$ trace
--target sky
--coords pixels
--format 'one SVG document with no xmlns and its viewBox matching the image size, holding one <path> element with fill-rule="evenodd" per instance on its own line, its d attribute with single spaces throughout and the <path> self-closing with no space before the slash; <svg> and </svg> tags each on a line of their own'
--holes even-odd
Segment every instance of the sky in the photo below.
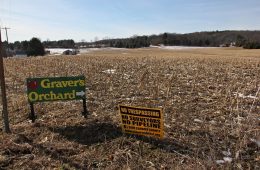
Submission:
<svg viewBox="0 0 260 170">
<path fill-rule="evenodd" d="M 43 41 L 49 40 L 72 39 L 78 42 L 100 40 L 106 38 L 121 38 L 130 37 L 134 35 L 145 35 L 158 34 L 166 32 L 173 33 L 188 33 L 200 31 L 233 30 L 260 30 L 260 0 L 0 0 L 0 27 L 9 27 L 8 34 L 10 42 L 25 40 L 29 40 L 33 37 L 39 38 Z M 2 40 L 6 39 L 4 30 L 2 30 Z"/>
</svg>

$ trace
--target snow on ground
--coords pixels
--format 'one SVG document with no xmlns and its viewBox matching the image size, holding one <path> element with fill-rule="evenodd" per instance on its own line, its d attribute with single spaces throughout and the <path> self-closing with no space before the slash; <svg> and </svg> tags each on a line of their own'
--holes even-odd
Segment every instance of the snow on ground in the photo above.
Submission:
<svg viewBox="0 0 260 170">
<path fill-rule="evenodd" d="M 162 46 L 164 45 L 158 46 L 152 46 L 152 45 L 149 47 L 156 48 L 164 49 L 173 50 L 178 50 L 193 49 L 205 49 L 208 48 L 206 49 L 211 48 L 220 48 L 218 47 L 205 47 L 191 46 Z"/>
<path fill-rule="evenodd" d="M 113 74 L 117 71 L 114 69 L 110 69 L 102 71 L 103 73 L 112 74 Z"/>
<path fill-rule="evenodd" d="M 69 49 L 61 48 L 47 48 L 44 50 L 49 51 L 50 51 L 50 54 L 55 55 L 61 55 L 64 51 L 68 50 L 72 50 L 71 51 L 74 49 L 71 49 L 67 48 Z"/>
<path fill-rule="evenodd" d="M 79 49 L 80 51 L 80 53 L 88 53 L 92 51 L 97 51 L 101 49 L 99 48 L 83 48 Z"/>
<path fill-rule="evenodd" d="M 84 48 L 80 49 L 80 53 L 88 53 L 94 51 L 110 50 L 127 50 L 127 48 L 116 48 L 110 47 L 106 47 L 104 48 Z"/>
<path fill-rule="evenodd" d="M 180 50 L 197 49 L 214 48 L 220 48 L 218 47 L 204 47 L 186 46 L 166 46 L 160 45 L 162 46 L 156 46 L 150 45 L 150 47 L 144 47 L 147 49 L 151 48 L 155 48 L 171 50 Z M 130 50 L 126 48 L 118 48 L 110 47 L 106 47 L 104 48 L 83 48 L 79 49 L 80 53 L 80 54 L 85 53 L 94 52 L 94 51 L 111 50 L 116 50 L 121 51 Z M 46 50 L 50 51 L 50 54 L 53 55 L 61 55 L 64 51 L 69 50 L 73 51 L 72 50 L 74 49 L 66 48 L 46 48 Z M 121 53 L 124 54 L 128 54 L 126 53 Z"/>
<path fill-rule="evenodd" d="M 258 99 L 258 97 L 256 96 L 250 95 L 252 94 L 248 95 L 243 95 L 245 94 L 235 92 L 234 95 L 239 97 L 242 98 L 247 98 L 254 99 Z"/>
</svg>

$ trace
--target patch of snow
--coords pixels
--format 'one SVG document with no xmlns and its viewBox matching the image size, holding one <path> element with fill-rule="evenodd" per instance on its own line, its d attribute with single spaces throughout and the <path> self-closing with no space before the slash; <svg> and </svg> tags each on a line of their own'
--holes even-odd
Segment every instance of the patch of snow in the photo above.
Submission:
<svg viewBox="0 0 260 170">
<path fill-rule="evenodd" d="M 203 121 L 199 119 L 194 119 L 194 122 L 201 123 L 203 123 Z"/>
<path fill-rule="evenodd" d="M 223 160 L 216 160 L 217 165 L 218 164 L 222 164 L 226 162 Z"/>
<path fill-rule="evenodd" d="M 117 71 L 114 69 L 110 69 L 102 71 L 103 73 L 112 74 L 113 74 Z"/>
<path fill-rule="evenodd" d="M 257 99 L 257 97 L 255 96 L 249 95 L 245 97 L 248 97 L 246 98 Z"/>
<path fill-rule="evenodd" d="M 78 50 L 80 50 L 80 53 L 90 53 L 88 52 L 94 51 L 101 50 L 98 48 L 83 48 Z"/>
<path fill-rule="evenodd" d="M 232 158 L 230 157 L 225 157 L 222 159 L 226 162 L 231 163 L 232 162 Z"/>
<path fill-rule="evenodd" d="M 205 47 L 191 46 L 166 46 L 160 45 L 162 46 L 154 46 L 161 49 L 174 50 L 184 50 L 187 49 L 185 50 L 189 49 L 187 50 L 196 49 L 203 49 L 216 48 L 220 48 L 218 47 Z"/>
<path fill-rule="evenodd" d="M 236 97 L 236 95 L 241 98 L 246 98 L 255 99 L 259 98 L 256 96 L 252 96 L 251 94 L 246 96 L 247 95 L 243 95 L 245 94 L 235 92 L 234 94 Z"/>
<path fill-rule="evenodd" d="M 110 47 L 106 47 L 108 48 L 103 48 L 101 49 L 110 50 L 129 50 L 126 48 L 120 48 Z"/>
<path fill-rule="evenodd" d="M 69 50 L 73 51 L 72 50 L 74 49 L 64 48 L 46 48 L 46 51 L 50 51 L 50 54 L 55 55 L 61 55 L 64 51 Z"/>
<path fill-rule="evenodd" d="M 222 154 L 225 156 L 231 156 L 231 153 L 229 149 L 227 150 L 229 151 L 222 151 Z"/>
<path fill-rule="evenodd" d="M 232 158 L 230 157 L 223 157 L 223 160 L 216 160 L 216 163 L 219 164 L 223 164 L 227 162 L 227 163 L 231 163 L 232 162 Z"/>
<path fill-rule="evenodd" d="M 131 97 L 133 98 L 124 98 L 129 101 L 134 100 L 136 100 L 136 97 Z"/>
<path fill-rule="evenodd" d="M 111 50 L 127 50 L 127 48 L 119 48 L 109 47 L 106 47 L 102 48 L 82 48 L 78 49 L 80 50 L 80 53 L 87 53 L 95 51 Z M 128 53 L 124 53 L 122 54 L 126 54 Z"/>
</svg>

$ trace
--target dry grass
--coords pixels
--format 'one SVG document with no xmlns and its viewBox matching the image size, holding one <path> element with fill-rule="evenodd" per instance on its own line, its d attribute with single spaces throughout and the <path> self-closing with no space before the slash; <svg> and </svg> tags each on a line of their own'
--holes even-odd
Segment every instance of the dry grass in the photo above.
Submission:
<svg viewBox="0 0 260 170">
<path fill-rule="evenodd" d="M 259 169 L 259 128 L 260 98 L 259 90 L 260 84 L 260 50 L 226 49 L 207 49 L 179 51 L 148 49 L 113 51 L 98 51 L 79 56 L 54 56 L 30 58 L 15 58 L 5 59 L 6 77 L 12 135 L 0 133 L 0 169 L 55 169 L 171 169 Z M 29 110 L 26 95 L 25 78 L 30 77 L 82 75 L 86 75 L 87 85 L 88 109 L 92 115 L 85 119 L 80 115 L 82 108 L 81 102 L 74 101 L 68 102 L 40 103 L 35 106 L 38 118 L 35 124 L 29 123 L 27 118 Z M 122 134 L 120 128 L 120 119 L 117 108 L 118 104 L 152 107 L 163 107 L 165 116 L 165 127 L 166 135 L 163 141 Z M 217 159 L 222 161 L 225 157 L 232 158 L 232 162 L 216 163 Z M 114 69 L 114 74 L 104 70 Z"/>
</svg>

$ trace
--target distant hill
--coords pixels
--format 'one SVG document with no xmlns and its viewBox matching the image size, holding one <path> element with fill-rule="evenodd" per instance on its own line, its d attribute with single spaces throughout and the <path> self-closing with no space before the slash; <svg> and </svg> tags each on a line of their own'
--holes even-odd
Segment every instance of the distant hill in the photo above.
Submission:
<svg viewBox="0 0 260 170">
<path fill-rule="evenodd" d="M 107 47 L 130 48 L 134 48 L 147 47 L 151 45 L 158 45 L 183 46 L 207 46 L 211 47 L 226 46 L 235 46 L 247 48 L 260 48 L 260 31 L 212 31 L 210 32 L 197 32 L 185 34 L 165 33 L 157 35 L 143 36 L 136 36 L 128 38 L 116 39 L 112 39 L 102 40 L 91 43 L 78 43 L 79 46 L 96 47 Z"/>
</svg>

